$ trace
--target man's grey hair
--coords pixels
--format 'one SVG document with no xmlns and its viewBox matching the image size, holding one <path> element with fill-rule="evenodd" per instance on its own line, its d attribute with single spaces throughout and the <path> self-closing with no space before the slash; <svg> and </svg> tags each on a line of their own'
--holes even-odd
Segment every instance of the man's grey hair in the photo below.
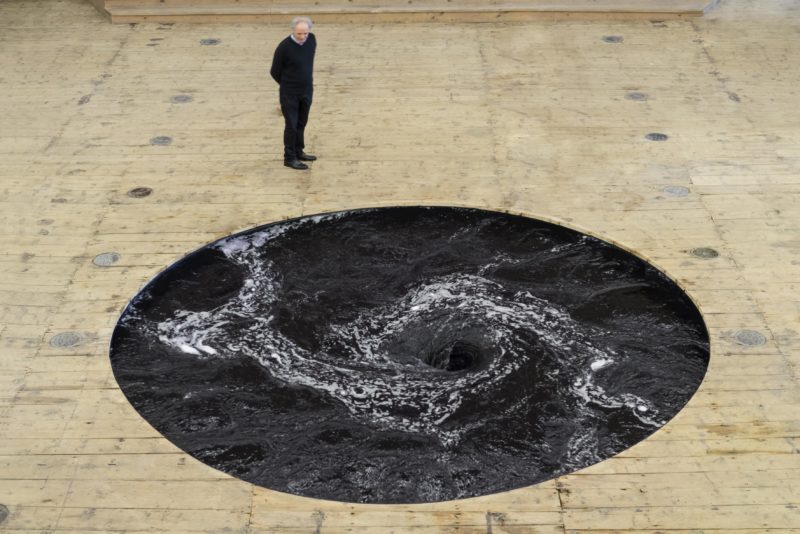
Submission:
<svg viewBox="0 0 800 534">
<path fill-rule="evenodd" d="M 310 18 L 302 16 L 294 17 L 291 22 L 291 29 L 294 30 L 299 23 L 306 23 L 310 31 L 313 26 L 313 23 Z"/>
</svg>

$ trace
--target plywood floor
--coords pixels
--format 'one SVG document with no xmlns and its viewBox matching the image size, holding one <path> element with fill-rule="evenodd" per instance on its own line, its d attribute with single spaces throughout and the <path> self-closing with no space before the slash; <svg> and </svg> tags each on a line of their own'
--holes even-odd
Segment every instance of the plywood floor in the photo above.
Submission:
<svg viewBox="0 0 800 534">
<path fill-rule="evenodd" d="M 266 75 L 274 46 L 288 31 L 274 25 L 109 25 L 87 1 L 4 0 L 0 5 L 0 338 L 0 502 L 9 512 L 0 529 L 18 532 L 293 532 L 338 533 L 777 532 L 800 532 L 800 44 L 800 3 L 789 0 L 723 0 L 708 17 L 684 21 L 575 22 L 415 25 L 319 25 L 316 97 L 309 128 L 310 148 L 321 157 L 310 172 L 291 171 L 280 164 L 281 123 L 275 87 Z M 599 465 L 533 487 L 489 497 L 431 505 L 360 507 L 282 495 L 233 479 L 192 459 L 161 438 L 126 402 L 113 379 L 107 354 L 109 336 L 121 309 L 142 284 L 183 254 L 228 233 L 277 219 L 346 208 L 402 204 L 447 204 L 506 210 L 564 223 L 633 249 L 680 281 L 704 313 L 713 340 L 709 376 L 685 410 L 650 439 Z M 742 330 L 758 331 L 767 341 L 758 347 L 741 344 L 735 335 Z M 52 346 L 54 335 L 78 332 L 74 347 Z M 92 258 L 110 251 L 120 255 L 111 267 L 96 266 Z M 701 260 L 687 251 L 711 246 L 720 256 Z M 137 186 L 154 189 L 148 198 L 132 198 L 126 193 Z M 149 144 L 158 135 L 173 139 L 167 147 Z M 666 133 L 667 141 L 648 141 L 647 133 Z M 174 95 L 190 95 L 192 102 L 171 103 Z M 199 45 L 207 37 L 221 40 L 214 46 Z"/>
<path fill-rule="evenodd" d="M 513 22 L 568 19 L 592 20 L 664 18 L 673 19 L 699 16 L 713 7 L 718 0 L 456 0 L 299 0 L 91 0 L 113 23 L 150 22 L 226 22 L 266 22 L 282 24 L 295 13 L 303 12 L 318 22 L 332 23 L 475 22 Z"/>
</svg>

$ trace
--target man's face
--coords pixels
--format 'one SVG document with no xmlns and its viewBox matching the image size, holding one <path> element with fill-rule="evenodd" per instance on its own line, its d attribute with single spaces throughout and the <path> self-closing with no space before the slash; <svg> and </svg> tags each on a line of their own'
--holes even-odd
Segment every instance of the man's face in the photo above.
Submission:
<svg viewBox="0 0 800 534">
<path fill-rule="evenodd" d="M 309 32 L 308 24 L 304 22 L 300 22 L 294 27 L 293 35 L 295 39 L 298 43 L 304 43 L 308 36 Z"/>
</svg>

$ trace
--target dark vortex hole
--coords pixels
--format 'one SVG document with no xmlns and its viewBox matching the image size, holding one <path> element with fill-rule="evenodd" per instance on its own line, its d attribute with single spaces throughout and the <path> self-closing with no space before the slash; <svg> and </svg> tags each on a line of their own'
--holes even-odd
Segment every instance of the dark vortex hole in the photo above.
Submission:
<svg viewBox="0 0 800 534">
<path fill-rule="evenodd" d="M 453 372 L 461 371 L 470 369 L 476 366 L 480 361 L 481 352 L 479 348 L 473 344 L 462 341 L 458 341 L 438 352 L 433 352 L 427 355 L 423 362 L 430 366 L 442 370 Z"/>
</svg>

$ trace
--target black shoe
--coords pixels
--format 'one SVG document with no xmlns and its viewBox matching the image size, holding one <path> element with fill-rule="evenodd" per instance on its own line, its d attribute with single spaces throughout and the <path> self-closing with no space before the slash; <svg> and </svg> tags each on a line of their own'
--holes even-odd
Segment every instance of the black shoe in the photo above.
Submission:
<svg viewBox="0 0 800 534">
<path fill-rule="evenodd" d="M 309 168 L 308 165 L 305 164 L 300 161 L 295 159 L 296 160 L 289 160 L 284 162 L 284 166 L 292 168 L 298 170 L 305 170 Z"/>
<path fill-rule="evenodd" d="M 290 167 L 299 171 L 303 171 L 307 169 L 308 165 L 299 160 L 294 159 L 290 159 L 283 162 L 283 167 Z"/>
<path fill-rule="evenodd" d="M 318 158 L 317 157 L 313 155 L 305 153 L 306 152 L 301 152 L 299 156 L 298 157 L 299 160 L 304 161 L 314 161 Z"/>
</svg>

